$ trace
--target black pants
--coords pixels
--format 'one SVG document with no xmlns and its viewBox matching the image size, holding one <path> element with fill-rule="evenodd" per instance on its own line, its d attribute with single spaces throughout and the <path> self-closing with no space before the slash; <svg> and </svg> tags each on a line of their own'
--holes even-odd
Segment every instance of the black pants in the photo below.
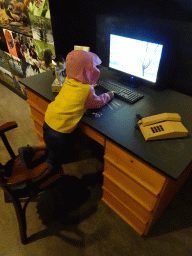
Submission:
<svg viewBox="0 0 192 256">
<path fill-rule="evenodd" d="M 43 130 L 44 132 L 44 140 L 48 148 L 49 152 L 47 161 L 53 166 L 59 166 L 62 164 L 70 162 L 74 158 L 75 154 L 74 146 L 78 138 L 78 136 L 79 130 L 77 129 L 70 133 L 61 133 L 56 131 L 51 128 L 44 122 Z"/>
</svg>

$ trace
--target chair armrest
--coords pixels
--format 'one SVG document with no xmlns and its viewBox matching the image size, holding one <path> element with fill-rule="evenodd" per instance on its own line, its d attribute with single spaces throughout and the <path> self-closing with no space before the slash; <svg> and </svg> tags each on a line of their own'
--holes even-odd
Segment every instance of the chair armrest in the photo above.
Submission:
<svg viewBox="0 0 192 256">
<path fill-rule="evenodd" d="M 7 122 L 2 125 L 0 125 L 0 135 L 5 132 L 18 127 L 17 123 L 14 121 L 10 122 Z"/>
</svg>

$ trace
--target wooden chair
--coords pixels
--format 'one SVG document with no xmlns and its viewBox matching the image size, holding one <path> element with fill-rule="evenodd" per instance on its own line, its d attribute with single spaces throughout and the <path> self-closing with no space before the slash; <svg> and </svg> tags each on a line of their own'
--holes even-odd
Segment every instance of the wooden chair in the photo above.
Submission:
<svg viewBox="0 0 192 256">
<path fill-rule="evenodd" d="M 7 122 L 0 126 L 0 137 L 2 138 L 3 142 L 11 157 L 11 159 L 4 165 L 0 164 L 0 186 L 4 190 L 5 202 L 12 202 L 14 206 L 18 222 L 20 232 L 21 242 L 26 245 L 27 241 L 27 237 L 26 212 L 26 208 L 29 202 L 38 196 L 39 194 L 55 185 L 57 180 L 64 174 L 62 169 L 55 170 L 48 168 L 48 167 L 45 161 L 47 153 L 46 150 L 40 150 L 36 152 L 32 160 L 32 168 L 28 169 L 26 165 L 22 162 L 19 155 L 15 155 L 5 135 L 5 132 L 18 127 L 17 122 Z M 23 208 L 21 202 L 25 202 Z"/>
</svg>

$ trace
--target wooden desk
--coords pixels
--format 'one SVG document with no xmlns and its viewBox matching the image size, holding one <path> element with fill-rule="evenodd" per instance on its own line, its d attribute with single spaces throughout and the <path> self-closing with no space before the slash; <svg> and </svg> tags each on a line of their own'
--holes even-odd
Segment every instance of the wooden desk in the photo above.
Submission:
<svg viewBox="0 0 192 256">
<path fill-rule="evenodd" d="M 172 179 L 147 163 L 126 150 L 108 138 L 85 123 L 81 122 L 80 126 L 83 132 L 99 143 L 105 148 L 104 159 L 104 169 L 103 174 L 104 178 L 103 189 L 103 195 L 102 200 L 138 233 L 141 235 L 146 235 L 154 223 L 168 204 L 172 198 L 177 192 L 187 178 L 191 170 L 192 165 L 190 163 L 188 166 L 182 173 L 177 180 Z M 26 92 L 28 97 L 27 102 L 30 106 L 31 110 L 31 117 L 34 121 L 35 131 L 37 133 L 39 141 L 43 141 L 43 125 L 45 112 L 50 101 L 33 90 L 27 87 Z"/>
</svg>

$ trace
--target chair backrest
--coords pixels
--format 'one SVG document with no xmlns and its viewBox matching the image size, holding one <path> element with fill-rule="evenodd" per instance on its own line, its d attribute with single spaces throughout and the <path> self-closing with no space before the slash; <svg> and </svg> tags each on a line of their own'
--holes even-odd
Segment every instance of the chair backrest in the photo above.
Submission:
<svg viewBox="0 0 192 256">
<path fill-rule="evenodd" d="M 13 158 L 15 157 L 15 155 L 5 135 L 5 132 L 13 129 L 18 127 L 17 123 L 14 121 L 12 122 L 7 122 L 2 125 L 0 125 L 0 137 L 1 137 L 4 144 L 12 159 Z"/>
<path fill-rule="evenodd" d="M 6 148 L 12 159 L 15 158 L 15 155 L 6 137 L 5 132 L 6 132 L 13 129 L 18 127 L 17 123 L 14 121 L 12 122 L 7 122 L 1 125 L 0 126 L 0 136 Z M 4 164 L 3 166 L 0 162 L 0 174 L 5 174 L 5 173 Z"/>
</svg>

